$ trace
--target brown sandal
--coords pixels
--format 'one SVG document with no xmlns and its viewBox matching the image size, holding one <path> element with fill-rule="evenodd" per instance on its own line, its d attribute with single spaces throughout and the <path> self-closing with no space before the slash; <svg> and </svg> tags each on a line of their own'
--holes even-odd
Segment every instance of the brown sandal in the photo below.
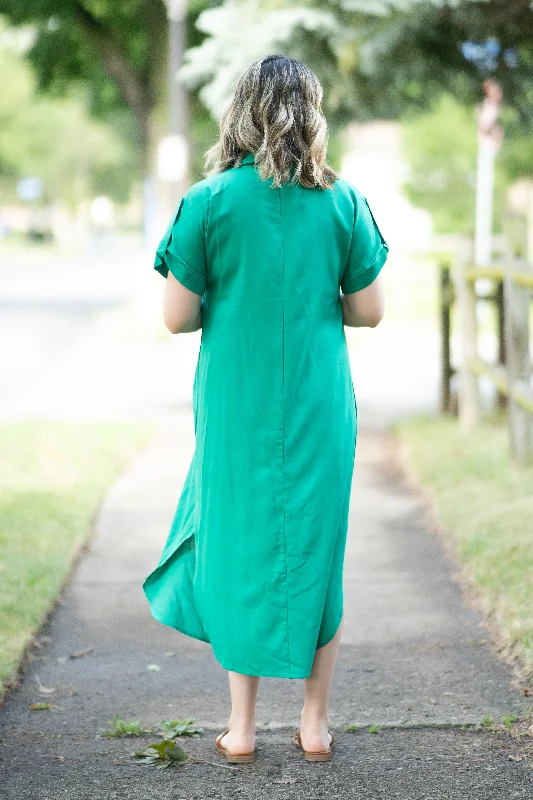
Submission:
<svg viewBox="0 0 533 800">
<path fill-rule="evenodd" d="M 322 751 L 306 751 L 302 746 L 300 734 L 300 729 L 298 729 L 294 737 L 294 744 L 300 749 L 304 750 L 305 760 L 309 761 L 318 762 L 327 761 L 331 759 L 332 755 L 332 748 L 334 741 L 334 735 L 332 731 L 328 729 L 328 732 L 331 737 L 330 746 L 328 750 Z"/>
<path fill-rule="evenodd" d="M 216 737 L 216 744 L 217 750 L 225 755 L 226 759 L 229 763 L 244 763 L 253 762 L 255 759 L 255 750 L 249 753 L 239 754 L 233 753 L 223 746 L 221 741 L 224 736 L 231 730 L 227 727 L 223 732 Z"/>
</svg>

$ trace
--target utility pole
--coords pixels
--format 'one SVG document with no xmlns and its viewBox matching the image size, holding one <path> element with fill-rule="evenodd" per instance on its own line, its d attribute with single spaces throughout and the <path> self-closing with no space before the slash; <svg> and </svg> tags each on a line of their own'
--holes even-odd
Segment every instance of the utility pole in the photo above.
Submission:
<svg viewBox="0 0 533 800">
<path fill-rule="evenodd" d="M 186 94 L 182 84 L 177 81 L 176 74 L 182 63 L 185 46 L 185 0 L 168 0 L 169 32 L 169 90 L 170 134 L 186 136 L 187 126 L 187 115 Z"/>
<path fill-rule="evenodd" d="M 491 262 L 492 253 L 493 204 L 494 190 L 494 167 L 496 155 L 501 145 L 503 134 L 502 126 L 497 122 L 503 95 L 502 90 L 496 81 L 487 78 L 483 83 L 485 97 L 478 111 L 477 119 L 478 137 L 478 150 L 476 180 L 475 239 L 475 261 L 477 266 L 486 266 Z"/>
<path fill-rule="evenodd" d="M 177 71 L 181 67 L 185 46 L 186 0 L 167 0 L 169 42 L 168 40 L 168 105 L 169 109 L 168 134 L 161 139 L 158 152 L 158 176 L 166 188 L 165 196 L 166 216 L 170 215 L 185 192 L 188 185 L 189 169 L 189 149 L 187 133 L 187 98 L 184 86 L 177 79 Z"/>
</svg>

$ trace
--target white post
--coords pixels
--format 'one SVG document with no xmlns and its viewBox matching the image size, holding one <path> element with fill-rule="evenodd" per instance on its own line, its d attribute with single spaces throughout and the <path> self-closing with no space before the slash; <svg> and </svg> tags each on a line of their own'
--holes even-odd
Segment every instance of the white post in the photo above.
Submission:
<svg viewBox="0 0 533 800">
<path fill-rule="evenodd" d="M 461 328 L 462 358 L 459 371 L 459 420 L 461 429 L 467 432 L 475 428 L 479 423 L 481 416 L 481 410 L 479 388 L 477 374 L 472 370 L 471 360 L 477 360 L 478 354 L 477 350 L 478 330 L 476 308 L 476 291 L 474 283 L 466 279 L 465 273 L 472 260 L 472 241 L 461 237 L 457 251 L 455 267 L 453 272 L 455 284 L 455 293 L 457 300 L 457 307 Z"/>
<path fill-rule="evenodd" d="M 494 172 L 495 152 L 493 144 L 485 137 L 479 137 L 478 144 L 476 184 L 475 231 L 475 247 L 474 258 L 477 266 L 486 266 L 490 264 L 492 256 L 493 199 L 494 187 Z"/>
<path fill-rule="evenodd" d="M 526 255 L 526 259 L 529 265 L 533 265 L 533 183 L 529 186 L 528 198 L 527 221 L 527 236 Z"/>
<path fill-rule="evenodd" d="M 494 168 L 495 158 L 501 144 L 503 131 L 497 120 L 502 99 L 502 91 L 498 84 L 492 79 L 484 80 L 483 86 L 485 98 L 478 111 L 477 123 L 478 129 L 478 151 L 476 181 L 475 240 L 474 255 L 476 266 L 486 266 L 491 263 L 492 253 L 493 205 L 494 185 Z"/>
</svg>

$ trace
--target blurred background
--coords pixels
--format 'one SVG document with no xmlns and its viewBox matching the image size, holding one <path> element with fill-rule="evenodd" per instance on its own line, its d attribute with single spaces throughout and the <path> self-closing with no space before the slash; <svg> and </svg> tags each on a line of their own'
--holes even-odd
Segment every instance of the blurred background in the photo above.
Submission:
<svg viewBox="0 0 533 800">
<path fill-rule="evenodd" d="M 199 335 L 172 344 L 159 322 L 158 281 L 150 271 L 150 259 L 178 201 L 190 183 L 202 177 L 204 153 L 217 137 L 217 118 L 249 61 L 272 51 L 303 58 L 317 73 L 324 87 L 324 108 L 330 126 L 329 161 L 366 194 L 390 246 L 387 325 L 375 332 L 349 333 L 351 346 L 361 351 L 354 365 L 361 403 L 373 414 L 386 417 L 439 408 L 442 377 L 439 289 L 444 254 L 453 258 L 459 237 L 478 235 L 477 263 L 491 261 L 510 198 L 528 225 L 532 204 L 533 155 L 531 70 L 533 17 L 521 2 L 440 2 L 357 0 L 331 2 L 167 0 L 108 2 L 41 0 L 20 3 L 0 2 L 0 56 L 4 87 L 0 101 L 0 285 L 2 346 L 0 366 L 0 411 L 4 416 L 146 414 L 188 397 Z M 479 309 L 483 354 L 495 359 L 499 345 L 488 306 Z M 454 358 L 461 358 L 453 324 L 447 336 Z M 175 358 L 176 372 L 169 376 L 167 348 L 182 350 Z M 494 399 L 494 384 L 481 378 L 482 396 Z M 377 367 L 393 346 L 396 354 L 384 370 Z M 450 374 L 448 392 L 457 391 Z"/>
<path fill-rule="evenodd" d="M 505 605 L 508 639 L 526 663 L 533 664 L 532 569 L 532 486 L 530 317 L 533 193 L 533 10 L 522 0 L 317 0 L 301 3 L 285 0 L 0 0 L 0 453 L 0 474 L 5 482 L 10 524 L 27 533 L 29 518 L 43 520 L 42 496 L 55 497 L 61 512 L 88 480 L 95 493 L 86 502 L 87 521 L 101 493 L 156 424 L 189 407 L 200 334 L 172 337 L 161 323 L 162 278 L 152 269 L 155 248 L 184 190 L 202 176 L 205 151 L 217 137 L 217 119 L 243 70 L 258 56 L 276 52 L 301 58 L 316 72 L 324 88 L 323 107 L 330 127 L 329 162 L 365 194 L 391 250 L 385 271 L 387 316 L 376 330 L 347 330 L 361 426 L 396 426 L 421 477 L 440 498 L 461 485 L 466 496 L 443 521 L 465 538 L 465 559 L 483 557 L 485 586 L 521 586 Z M 498 495 L 490 525 L 466 529 L 475 505 Z M 66 560 L 49 581 L 42 560 L 33 584 L 52 597 Z M 87 533 L 83 520 L 75 537 L 68 516 L 62 527 L 69 554 Z M 515 565 L 519 557 L 524 573 L 495 574 L 494 564 Z M 47 546 L 39 533 L 42 552 L 57 551 L 57 529 Z M 13 610 L 5 600 L 3 627 L 12 627 Z M 15 569 L 4 557 L 4 576 Z M 24 521 L 16 514 L 24 496 Z"/>
</svg>

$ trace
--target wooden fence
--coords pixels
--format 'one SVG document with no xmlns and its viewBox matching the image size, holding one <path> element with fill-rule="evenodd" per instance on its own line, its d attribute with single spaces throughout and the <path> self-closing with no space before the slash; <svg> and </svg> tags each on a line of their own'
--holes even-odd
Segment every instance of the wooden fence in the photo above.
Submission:
<svg viewBox="0 0 533 800">
<path fill-rule="evenodd" d="M 473 265 L 473 245 L 470 239 L 459 240 L 454 255 L 443 254 L 438 257 L 440 271 L 441 360 L 441 412 L 448 413 L 458 412 L 461 427 L 467 432 L 479 424 L 482 414 L 478 378 L 485 375 L 498 389 L 498 405 L 507 408 L 507 415 L 511 452 L 515 460 L 524 464 L 533 463 L 533 392 L 531 388 L 532 364 L 531 366 L 529 321 L 533 284 L 533 269 L 524 258 L 524 236 L 516 236 L 511 218 L 507 224 L 504 253 L 490 266 L 478 268 Z M 498 343 L 497 364 L 488 364 L 479 355 L 478 307 L 480 303 L 489 303 L 494 307 Z M 455 302 L 461 331 L 462 358 L 458 377 L 457 410 L 451 387 L 455 371 L 451 358 L 451 313 Z M 479 286 L 481 280 L 490 282 L 493 290 L 489 293 L 481 293 Z"/>
</svg>

